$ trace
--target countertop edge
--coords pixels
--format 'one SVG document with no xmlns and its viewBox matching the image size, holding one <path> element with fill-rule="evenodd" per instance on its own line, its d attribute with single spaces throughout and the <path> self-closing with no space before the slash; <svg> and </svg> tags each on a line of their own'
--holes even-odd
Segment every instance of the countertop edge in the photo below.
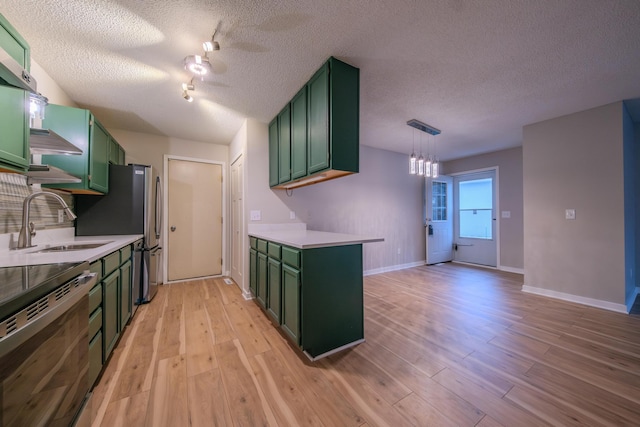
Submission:
<svg viewBox="0 0 640 427">
<path fill-rule="evenodd" d="M 328 247 L 346 246 L 350 245 L 379 242 L 383 242 L 385 238 L 377 237 L 373 237 L 354 235 L 339 233 L 323 232 L 308 230 L 303 233 L 295 233 L 301 235 L 293 238 L 286 235 L 291 233 L 277 231 L 261 232 L 251 232 L 247 234 L 251 237 L 254 237 L 270 241 L 299 249 L 310 249 Z M 324 239 L 314 238 L 313 236 L 320 236 Z M 308 237 L 309 232 L 313 235 Z"/>
</svg>

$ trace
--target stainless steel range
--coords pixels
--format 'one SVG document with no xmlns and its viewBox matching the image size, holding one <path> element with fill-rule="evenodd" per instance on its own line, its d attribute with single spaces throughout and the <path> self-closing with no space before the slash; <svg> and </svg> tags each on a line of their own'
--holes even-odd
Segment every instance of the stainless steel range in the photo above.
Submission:
<svg viewBox="0 0 640 427">
<path fill-rule="evenodd" d="M 96 282 L 96 275 L 88 272 L 89 264 L 85 262 L 10 267 L 0 268 L 0 426 L 51 425 L 69 426 L 77 416 L 89 389 L 88 380 L 88 291 Z"/>
</svg>

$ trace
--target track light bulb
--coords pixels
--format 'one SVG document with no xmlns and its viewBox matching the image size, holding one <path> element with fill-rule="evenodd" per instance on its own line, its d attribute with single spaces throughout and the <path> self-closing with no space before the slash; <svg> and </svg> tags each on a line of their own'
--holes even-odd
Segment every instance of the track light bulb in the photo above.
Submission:
<svg viewBox="0 0 640 427">
<path fill-rule="evenodd" d="M 183 91 L 188 91 L 188 90 L 192 91 L 195 90 L 195 86 L 191 83 L 182 83 L 182 87 Z"/>
<path fill-rule="evenodd" d="M 193 97 L 190 96 L 186 90 L 183 93 L 183 98 L 188 102 L 193 102 Z"/>
<path fill-rule="evenodd" d="M 190 55 L 185 58 L 185 68 L 194 74 L 200 76 L 204 76 L 207 72 L 207 66 L 205 63 L 209 64 L 206 58 L 203 61 L 203 57 L 199 55 Z"/>
<path fill-rule="evenodd" d="M 218 42 L 213 40 L 209 41 L 203 42 L 203 48 L 205 52 L 209 52 L 216 51 L 220 50 L 220 46 Z"/>
</svg>

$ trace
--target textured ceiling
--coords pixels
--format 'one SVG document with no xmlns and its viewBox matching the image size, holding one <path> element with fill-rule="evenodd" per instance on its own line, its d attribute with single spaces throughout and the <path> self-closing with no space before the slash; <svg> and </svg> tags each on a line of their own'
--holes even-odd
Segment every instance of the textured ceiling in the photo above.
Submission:
<svg viewBox="0 0 640 427">
<path fill-rule="evenodd" d="M 640 97 L 640 0 L 399 0 L 387 1 L 365 0 L 336 1 L 320 0 L 182 0 L 178 1 L 110 0 L 2 0 L 0 11 L 30 43 L 34 58 L 75 102 L 92 110 L 107 127 L 228 145 L 246 116 L 268 123 L 330 55 L 361 69 L 361 144 L 406 153 L 410 152 L 415 134 L 405 121 L 415 118 L 443 130 L 434 141 L 441 159 L 450 159 L 520 145 L 523 125 L 621 100 Z M 195 82 L 194 103 L 184 102 L 180 84 L 191 79 L 182 66 L 185 55 L 202 54 L 201 42 L 210 39 L 216 26 L 221 50 L 211 55 L 214 74 Z"/>
</svg>

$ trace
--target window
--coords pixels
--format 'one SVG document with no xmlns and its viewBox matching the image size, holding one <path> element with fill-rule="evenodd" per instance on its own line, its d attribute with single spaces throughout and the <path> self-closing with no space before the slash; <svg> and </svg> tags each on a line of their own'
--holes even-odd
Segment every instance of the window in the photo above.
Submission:
<svg viewBox="0 0 640 427">
<path fill-rule="evenodd" d="M 447 221 L 447 182 L 437 182 L 433 181 L 432 184 L 432 221 Z"/>
<path fill-rule="evenodd" d="M 492 210 L 493 190 L 493 178 L 484 178 L 475 180 L 463 181 L 459 183 L 459 236 L 465 238 L 492 239 L 492 228 L 493 214 Z"/>
</svg>

